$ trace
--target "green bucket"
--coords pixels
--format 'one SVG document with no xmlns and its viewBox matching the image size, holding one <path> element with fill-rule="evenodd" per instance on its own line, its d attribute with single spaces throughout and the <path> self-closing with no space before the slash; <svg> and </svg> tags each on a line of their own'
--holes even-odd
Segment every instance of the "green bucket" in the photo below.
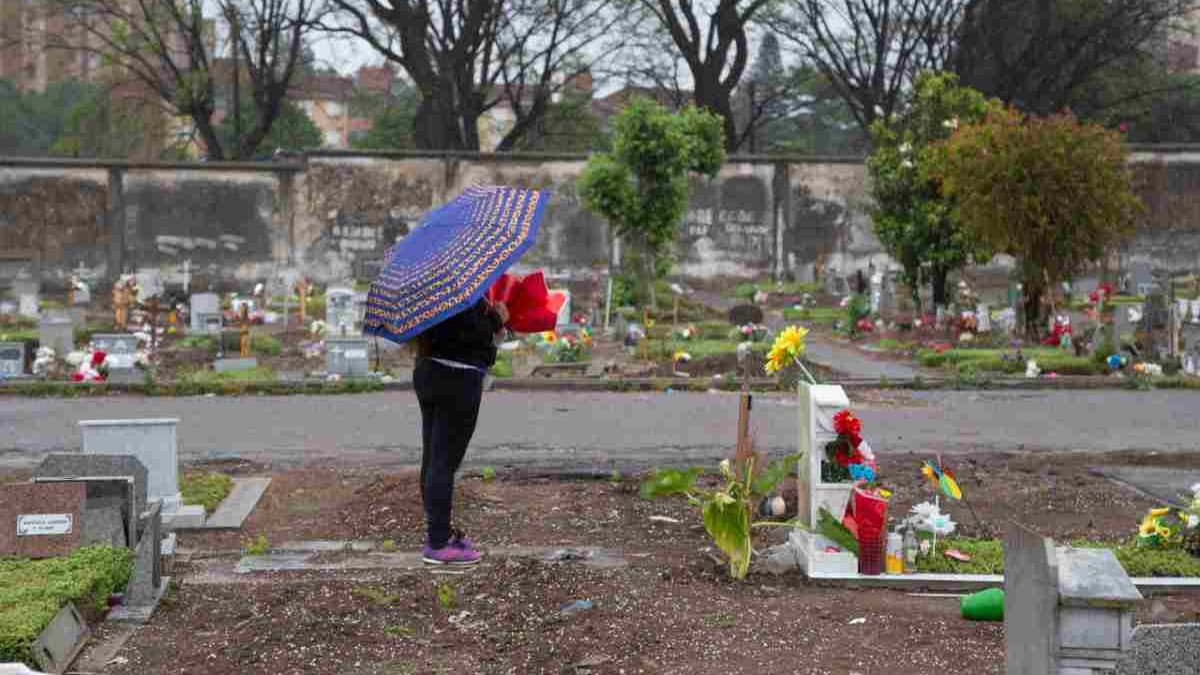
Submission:
<svg viewBox="0 0 1200 675">
<path fill-rule="evenodd" d="M 964 619 L 975 621 L 992 621 L 996 622 L 1003 621 L 1004 613 L 1004 601 L 1005 595 L 1002 589 L 994 588 L 981 591 L 962 598 L 960 605 L 961 615 Z"/>
</svg>

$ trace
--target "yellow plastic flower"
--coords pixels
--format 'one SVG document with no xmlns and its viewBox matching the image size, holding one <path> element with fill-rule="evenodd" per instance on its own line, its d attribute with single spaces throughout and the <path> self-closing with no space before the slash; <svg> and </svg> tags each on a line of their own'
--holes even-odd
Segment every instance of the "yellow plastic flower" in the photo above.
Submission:
<svg viewBox="0 0 1200 675">
<path fill-rule="evenodd" d="M 1169 514 L 1171 510 L 1169 507 L 1162 507 L 1150 510 L 1149 516 L 1154 517 L 1160 517 L 1165 516 Z"/>
<path fill-rule="evenodd" d="M 553 344 L 557 341 L 557 337 L 555 331 L 546 331 L 542 333 L 542 337 L 543 341 L 549 344 Z"/>
<path fill-rule="evenodd" d="M 691 356 L 688 352 L 682 351 L 677 351 L 673 356 L 673 360 L 676 362 L 690 362 Z"/>
<path fill-rule="evenodd" d="M 804 353 L 806 348 L 805 340 L 808 330 L 800 327 L 792 326 L 779 333 L 767 357 L 765 368 L 767 374 L 772 375 L 795 363 Z"/>
</svg>

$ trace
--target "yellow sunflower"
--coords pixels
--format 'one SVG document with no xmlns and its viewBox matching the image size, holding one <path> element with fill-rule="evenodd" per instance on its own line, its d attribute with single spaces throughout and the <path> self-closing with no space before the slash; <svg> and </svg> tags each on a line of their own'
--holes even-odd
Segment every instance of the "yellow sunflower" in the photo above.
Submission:
<svg viewBox="0 0 1200 675">
<path fill-rule="evenodd" d="M 797 326 L 791 326 L 780 333 L 776 339 L 767 357 L 765 368 L 767 374 L 773 375 L 799 360 L 806 350 L 805 340 L 808 330 Z"/>
</svg>

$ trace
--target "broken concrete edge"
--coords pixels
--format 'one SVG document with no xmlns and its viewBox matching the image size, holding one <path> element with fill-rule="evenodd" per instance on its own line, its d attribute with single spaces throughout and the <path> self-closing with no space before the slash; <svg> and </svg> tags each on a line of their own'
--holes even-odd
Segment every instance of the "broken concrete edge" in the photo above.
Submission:
<svg viewBox="0 0 1200 675">
<path fill-rule="evenodd" d="M 913 574 L 868 576 L 859 574 L 817 574 L 805 575 L 811 582 L 832 587 L 863 588 L 882 588 L 894 590 L 973 591 L 1004 587 L 1004 575 L 966 575 L 917 573 Z M 1141 594 L 1147 596 L 1158 595 L 1200 594 L 1200 578 L 1160 577 L 1136 577 L 1129 579 Z"/>
<path fill-rule="evenodd" d="M 253 511 L 271 483 L 271 477 L 252 476 L 254 477 L 232 477 L 233 487 L 230 492 L 212 512 L 198 521 L 186 520 L 179 522 L 172 521 L 170 528 L 176 530 L 238 530 Z"/>
<path fill-rule="evenodd" d="M 162 576 L 158 587 L 155 592 L 152 604 L 132 606 L 119 605 L 111 609 L 105 620 L 121 623 L 127 623 L 140 624 L 148 622 L 164 597 L 170 586 L 171 576 Z"/>
<path fill-rule="evenodd" d="M 99 396 L 124 394 L 157 397 L 265 395 L 317 395 L 358 394 L 385 391 L 408 391 L 412 389 L 412 381 L 406 380 L 385 383 L 369 378 L 349 378 L 334 382 L 317 380 L 222 383 L 207 385 L 182 385 L 178 383 L 117 383 L 89 384 L 36 381 L 0 381 L 0 396 L 59 397 Z M 1122 379 L 1104 376 L 1064 376 L 1056 378 L 1025 379 L 1021 378 L 962 380 L 954 378 L 872 379 L 842 379 L 837 381 L 847 390 L 955 390 L 959 391 L 1004 390 L 1137 390 L 1138 382 L 1130 378 Z M 490 390 L 510 391 L 646 392 L 672 390 L 694 392 L 722 391 L 735 392 L 741 390 L 741 381 L 736 378 L 591 378 L 504 378 L 491 380 Z M 1152 387 L 1162 389 L 1200 389 L 1200 378 L 1165 378 L 1148 382 Z M 755 377 L 748 382 L 748 388 L 755 392 L 781 392 L 778 381 Z"/>
<path fill-rule="evenodd" d="M 50 673 L 65 673 L 81 652 L 92 632 L 85 619 L 72 602 L 67 602 L 34 641 L 32 646 L 34 658 L 39 668 Z"/>
</svg>

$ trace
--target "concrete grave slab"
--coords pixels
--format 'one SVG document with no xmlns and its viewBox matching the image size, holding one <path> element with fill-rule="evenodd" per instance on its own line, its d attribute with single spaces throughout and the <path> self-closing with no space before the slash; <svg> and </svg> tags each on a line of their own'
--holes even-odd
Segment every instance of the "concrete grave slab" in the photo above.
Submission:
<svg viewBox="0 0 1200 675">
<path fill-rule="evenodd" d="M 1123 466 L 1102 466 L 1089 469 L 1094 473 L 1101 475 L 1113 481 L 1132 488 L 1155 500 L 1177 506 L 1184 506 L 1186 496 L 1190 495 L 1190 487 L 1200 482 L 1200 470 L 1193 470 L 1153 467 Z"/>
<path fill-rule="evenodd" d="M 228 372 L 235 372 L 251 370 L 257 367 L 257 359 L 252 356 L 247 358 L 228 358 L 216 359 L 214 362 L 214 370 L 219 373 Z"/>
<path fill-rule="evenodd" d="M 144 622 L 150 617 L 168 586 L 169 579 L 162 576 L 161 562 L 162 558 L 162 512 L 160 504 L 152 504 L 147 511 L 139 516 L 139 529 L 142 533 L 135 554 L 133 573 L 126 590 L 124 605 L 111 612 L 109 618 L 118 621 Z"/>
<path fill-rule="evenodd" d="M 34 643 L 32 647 L 34 658 L 40 668 L 50 673 L 64 673 L 83 647 L 90 632 L 81 614 L 71 602 L 64 606 Z"/>
<path fill-rule="evenodd" d="M 346 376 L 364 376 L 370 372 L 369 341 L 365 338 L 326 338 L 327 358 L 326 368 L 328 373 Z"/>
<path fill-rule="evenodd" d="M 272 479 L 268 477 L 233 478 L 234 484 L 233 489 L 227 497 L 203 523 L 203 529 L 239 529 L 249 516 L 269 486 Z M 176 524 L 176 530 L 181 528 Z"/>
<path fill-rule="evenodd" d="M 147 468 L 136 456 L 92 453 L 53 453 L 46 456 L 33 472 L 34 480 L 63 479 L 73 479 L 125 477 L 132 481 L 134 494 L 133 510 L 135 515 L 145 510 L 149 476 Z M 107 479 L 88 484 L 87 499 L 120 496 L 125 492 L 110 485 Z"/>
<path fill-rule="evenodd" d="M 0 379 L 7 377 L 18 377 L 24 375 L 26 371 L 26 348 L 24 342 L 0 342 Z"/>
<path fill-rule="evenodd" d="M 1057 649 L 1058 564 L 1053 542 L 1019 525 L 1013 525 L 1005 540 L 1005 590 L 1004 613 L 1007 673 L 1011 675 L 1052 675 Z"/>
<path fill-rule="evenodd" d="M 11 556 L 31 558 L 45 558 L 69 554 L 81 546 L 81 514 L 86 496 L 85 485 L 77 483 L 15 483 L 0 486 L 0 556 Z"/>
<path fill-rule="evenodd" d="M 1134 629 L 1131 648 L 1117 665 L 1115 675 L 1172 675 L 1182 673 L 1200 673 L 1200 624 L 1143 624 Z"/>
<path fill-rule="evenodd" d="M 87 454 L 110 455 L 129 455 L 137 458 L 147 469 L 147 500 L 157 500 L 163 503 L 164 513 L 173 513 L 179 508 L 181 500 L 178 484 L 178 464 L 177 427 L 179 420 L 175 418 L 159 419 L 87 420 L 79 422 L 83 437 L 83 452 Z"/>
<path fill-rule="evenodd" d="M 51 315 L 42 317 L 39 322 L 39 342 L 41 347 L 48 347 L 54 350 L 57 357 L 61 359 L 74 349 L 75 342 L 74 333 L 74 321 L 70 315 Z"/>
</svg>

